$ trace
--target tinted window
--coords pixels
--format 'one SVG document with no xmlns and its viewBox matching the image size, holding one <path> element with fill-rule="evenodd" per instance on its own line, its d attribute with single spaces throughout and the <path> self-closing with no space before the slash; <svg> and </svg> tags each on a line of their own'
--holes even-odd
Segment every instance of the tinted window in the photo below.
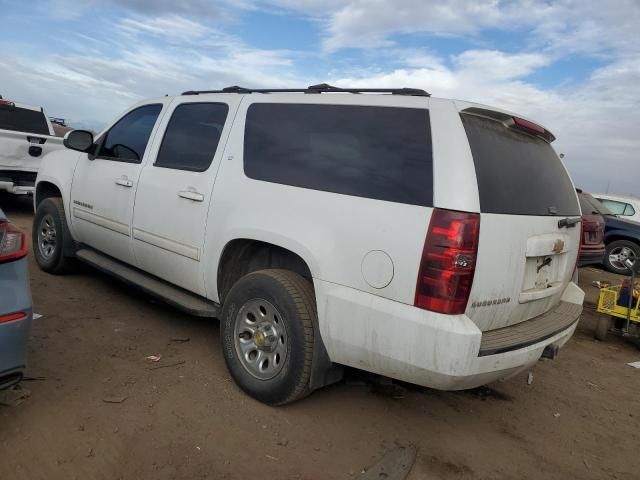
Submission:
<svg viewBox="0 0 640 480">
<path fill-rule="evenodd" d="M 0 105 L 0 129 L 45 135 L 50 135 L 47 121 L 43 112 L 41 111 L 27 109 L 6 105 Z"/>
<path fill-rule="evenodd" d="M 602 204 L 606 206 L 613 214 L 618 215 L 623 215 L 626 205 L 625 203 L 609 200 L 605 199 L 601 199 Z"/>
<path fill-rule="evenodd" d="M 590 214 L 611 215 L 612 213 L 608 208 L 590 194 L 585 192 L 583 192 L 578 194 L 578 196 L 583 214 Z"/>
<path fill-rule="evenodd" d="M 163 105 L 155 104 L 141 107 L 130 112 L 118 121 L 105 135 L 98 156 L 107 159 L 137 163 L 141 162 L 151 133 Z"/>
<path fill-rule="evenodd" d="M 227 104 L 213 103 L 180 104 L 175 110 L 169 122 L 155 165 L 161 167 L 195 171 L 205 171 L 211 163 L 215 154 L 226 119 L 228 108 Z"/>
<path fill-rule="evenodd" d="M 597 213 L 597 211 L 594 207 L 589 201 L 584 194 L 580 193 L 578 193 L 578 197 L 580 205 L 581 210 L 583 215 L 588 215 L 592 214 Z"/>
<path fill-rule="evenodd" d="M 427 109 L 333 105 L 286 104 L 254 104 L 248 109 L 245 134 L 244 167 L 246 175 L 251 178 L 306 188 L 403 203 L 427 206 L 432 205 L 432 159 L 429 115 Z"/>
<path fill-rule="evenodd" d="M 581 215 L 573 185 L 559 158 L 550 145 L 545 140 L 507 127 L 499 121 L 473 115 L 461 114 L 462 119 L 469 141 L 476 170 L 482 212 L 521 215 Z"/>
<path fill-rule="evenodd" d="M 602 215 L 613 215 L 613 213 L 600 201 L 592 196 L 591 194 L 583 192 L 581 196 L 583 198 L 590 203 L 590 204 L 596 212 Z"/>
</svg>

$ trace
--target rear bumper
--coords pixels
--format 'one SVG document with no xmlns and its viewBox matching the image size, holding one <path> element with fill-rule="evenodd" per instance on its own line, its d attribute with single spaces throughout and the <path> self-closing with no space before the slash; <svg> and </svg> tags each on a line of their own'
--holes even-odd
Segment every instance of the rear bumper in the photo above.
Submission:
<svg viewBox="0 0 640 480">
<path fill-rule="evenodd" d="M 6 191 L 15 194 L 26 194 L 33 193 L 37 175 L 37 171 L 17 169 L 8 170 L 0 168 L 0 191 Z"/>
<path fill-rule="evenodd" d="M 605 249 L 603 248 L 598 250 L 593 251 L 585 250 L 587 251 L 581 250 L 578 258 L 578 267 L 589 265 L 598 264 L 602 264 L 604 259 Z"/>
<path fill-rule="evenodd" d="M 32 311 L 29 309 L 25 318 L 6 323 L 0 324 L 0 388 L 6 388 L 9 383 L 17 383 L 20 379 L 23 371 L 26 367 L 28 341 L 29 337 L 32 320 Z"/>
<path fill-rule="evenodd" d="M 437 314 L 345 287 L 316 280 L 316 289 L 319 299 L 320 331 L 327 350 L 332 361 L 423 386 L 444 390 L 458 390 L 472 388 L 511 376 L 529 368 L 539 360 L 545 348 L 550 345 L 562 347 L 574 333 L 582 308 L 583 292 L 571 282 L 563 294 L 563 302 L 573 304 L 559 330 L 545 329 L 537 339 L 530 331 L 525 345 L 514 343 L 513 347 L 495 354 L 481 355 L 484 334 L 466 315 L 450 316 Z"/>
<path fill-rule="evenodd" d="M 0 191 L 6 191 L 10 193 L 20 195 L 29 194 L 33 194 L 34 190 L 34 185 L 17 185 L 10 181 L 6 181 L 0 180 Z"/>
<path fill-rule="evenodd" d="M 15 379 L 19 380 L 20 373 L 26 365 L 28 342 L 33 315 L 32 310 L 32 304 L 27 267 L 27 258 L 7 263 L 0 264 L 0 292 L 8 292 L 8 296 L 0 293 L 0 314 L 7 314 L 22 312 L 26 314 L 23 318 L 3 323 L 0 323 L 0 386 Z"/>
</svg>

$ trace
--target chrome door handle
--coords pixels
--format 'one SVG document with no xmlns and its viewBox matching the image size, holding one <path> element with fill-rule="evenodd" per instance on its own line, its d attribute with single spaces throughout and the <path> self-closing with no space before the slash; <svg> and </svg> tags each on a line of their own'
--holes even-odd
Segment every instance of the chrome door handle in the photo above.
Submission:
<svg viewBox="0 0 640 480">
<path fill-rule="evenodd" d="M 193 191 L 185 190 L 187 191 L 180 191 L 178 192 L 178 196 L 190 200 L 200 202 L 204 201 L 204 195 L 200 193 Z"/>
<path fill-rule="evenodd" d="M 133 182 L 127 178 L 126 177 L 122 177 L 120 178 L 115 180 L 115 183 L 118 185 L 126 187 L 131 187 L 133 186 Z"/>
</svg>

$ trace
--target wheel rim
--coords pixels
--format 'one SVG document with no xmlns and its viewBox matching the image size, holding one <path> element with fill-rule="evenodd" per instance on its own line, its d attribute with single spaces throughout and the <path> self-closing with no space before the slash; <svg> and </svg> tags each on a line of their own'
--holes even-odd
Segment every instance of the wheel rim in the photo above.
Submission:
<svg viewBox="0 0 640 480">
<path fill-rule="evenodd" d="M 628 270 L 627 265 L 626 267 L 625 262 L 628 258 L 635 264 L 637 257 L 635 251 L 629 247 L 623 246 L 612 249 L 609 255 L 609 261 L 611 265 L 618 269 L 623 270 Z"/>
<path fill-rule="evenodd" d="M 240 309 L 236 317 L 234 332 L 234 341 L 237 355 L 246 371 L 256 378 L 266 380 L 273 378 L 281 371 L 285 363 L 288 353 L 287 331 L 280 313 L 274 305 L 263 299 L 253 299 L 246 302 Z"/>
<path fill-rule="evenodd" d="M 55 226 L 54 220 L 51 214 L 46 214 L 41 218 L 38 230 L 38 248 L 41 255 L 46 259 L 51 258 L 54 254 L 56 249 L 57 243 L 56 227 Z"/>
</svg>

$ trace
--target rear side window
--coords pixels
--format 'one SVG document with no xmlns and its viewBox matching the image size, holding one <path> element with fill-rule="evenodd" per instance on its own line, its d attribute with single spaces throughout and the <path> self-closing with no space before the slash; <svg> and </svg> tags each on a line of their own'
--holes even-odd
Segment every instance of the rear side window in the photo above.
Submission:
<svg viewBox="0 0 640 480">
<path fill-rule="evenodd" d="M 602 204 L 606 206 L 613 214 L 618 215 L 623 215 L 625 211 L 626 204 L 622 202 L 615 201 L 606 199 L 601 199 Z"/>
<path fill-rule="evenodd" d="M 165 135 L 154 166 L 176 169 L 194 171 L 205 171 L 210 165 L 214 157 L 226 119 L 228 111 L 228 105 L 220 103 L 192 103 L 188 104 L 182 104 L 176 107 L 167 127 Z"/>
<path fill-rule="evenodd" d="M 45 135 L 50 135 L 48 124 L 44 114 L 42 111 L 33 110 L 16 107 L 9 105 L 0 105 L 0 129 Z"/>
<path fill-rule="evenodd" d="M 487 213 L 546 216 L 551 215 L 571 216 L 580 214 L 580 208 L 576 198 L 576 193 L 570 179 L 559 158 L 549 143 L 542 139 L 507 127 L 499 121 L 468 114 L 461 114 L 462 119 L 472 152 L 478 183 L 481 211 Z"/>
<path fill-rule="evenodd" d="M 247 176 L 254 179 L 311 189 L 395 202 L 425 206 L 432 206 L 432 154 L 429 113 L 426 109 L 366 106 L 258 103 L 250 106 L 247 113 L 244 148 L 244 169 Z"/>
<path fill-rule="evenodd" d="M 131 163 L 141 163 L 149 138 L 158 117 L 162 109 L 162 105 L 158 104 L 152 104 L 140 107 L 128 113 L 117 122 L 105 135 L 99 152 L 98 157 L 116 161 L 121 161 Z"/>
</svg>

